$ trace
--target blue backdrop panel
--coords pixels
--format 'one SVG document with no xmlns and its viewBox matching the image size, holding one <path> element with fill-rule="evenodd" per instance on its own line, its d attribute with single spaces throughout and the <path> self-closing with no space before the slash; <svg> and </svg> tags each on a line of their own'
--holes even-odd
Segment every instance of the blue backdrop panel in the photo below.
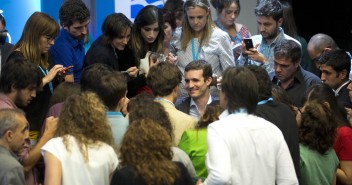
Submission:
<svg viewBox="0 0 352 185">
<path fill-rule="evenodd" d="M 0 9 L 3 10 L 3 14 L 6 20 L 7 28 L 10 34 L 12 39 L 12 43 L 16 43 L 19 39 L 22 33 L 25 24 L 30 15 L 36 11 L 41 11 L 41 0 L 14 0 L 16 1 L 10 0 L 0 0 Z"/>
</svg>

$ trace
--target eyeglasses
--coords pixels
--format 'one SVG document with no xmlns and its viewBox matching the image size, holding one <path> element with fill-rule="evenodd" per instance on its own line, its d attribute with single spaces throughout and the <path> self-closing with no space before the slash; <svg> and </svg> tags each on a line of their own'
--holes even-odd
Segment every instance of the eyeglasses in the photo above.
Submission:
<svg viewBox="0 0 352 185">
<path fill-rule="evenodd" d="M 55 38 L 47 35 L 45 36 L 43 36 L 48 43 L 51 43 Z"/>
<path fill-rule="evenodd" d="M 322 56 L 322 54 L 323 54 L 325 50 L 323 50 L 318 57 L 313 58 L 312 61 L 317 65 L 315 66 L 320 66 L 320 60 Z"/>
</svg>

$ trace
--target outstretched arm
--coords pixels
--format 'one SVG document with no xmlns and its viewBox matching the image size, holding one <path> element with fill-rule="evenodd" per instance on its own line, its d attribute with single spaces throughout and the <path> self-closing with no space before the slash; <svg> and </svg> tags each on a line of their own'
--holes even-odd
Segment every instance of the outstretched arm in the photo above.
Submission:
<svg viewBox="0 0 352 185">
<path fill-rule="evenodd" d="M 47 151 L 46 150 L 44 154 L 45 168 L 45 178 L 44 185 L 61 185 L 62 172 L 62 168 L 60 160 L 54 156 L 54 155 Z"/>
</svg>

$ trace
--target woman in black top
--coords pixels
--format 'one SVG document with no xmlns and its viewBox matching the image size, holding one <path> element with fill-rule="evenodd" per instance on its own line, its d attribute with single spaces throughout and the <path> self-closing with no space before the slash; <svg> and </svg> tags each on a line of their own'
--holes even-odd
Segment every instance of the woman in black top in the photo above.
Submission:
<svg viewBox="0 0 352 185">
<path fill-rule="evenodd" d="M 129 40 L 131 35 L 132 23 L 124 14 L 120 13 L 113 13 L 106 17 L 103 24 L 102 29 L 103 34 L 98 39 L 94 41 L 87 53 L 85 58 L 84 67 L 88 66 L 95 63 L 101 63 L 106 64 L 116 71 L 120 71 L 126 74 L 127 79 L 128 83 L 128 92 L 127 97 L 134 97 L 137 93 L 137 89 L 145 85 L 145 75 L 138 75 L 138 70 L 136 62 L 136 58 L 134 54 L 128 45 Z"/>
</svg>

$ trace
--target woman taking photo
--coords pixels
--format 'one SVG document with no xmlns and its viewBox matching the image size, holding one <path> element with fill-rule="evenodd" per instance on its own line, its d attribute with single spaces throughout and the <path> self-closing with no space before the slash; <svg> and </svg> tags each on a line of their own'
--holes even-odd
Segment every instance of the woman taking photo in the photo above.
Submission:
<svg viewBox="0 0 352 185">
<path fill-rule="evenodd" d="M 163 16 L 160 10 L 156 7 L 152 5 L 148 5 L 141 9 L 134 20 L 134 24 L 132 29 L 130 45 L 137 59 L 137 63 L 140 64 L 140 60 L 147 59 L 149 60 L 149 56 L 151 52 L 159 54 L 163 54 L 163 43 L 165 35 L 164 30 L 164 25 Z M 170 52 L 164 59 L 167 60 L 173 61 L 173 56 Z M 142 72 L 147 73 L 147 70 Z M 154 65 L 151 62 L 150 65 Z"/>
<path fill-rule="evenodd" d="M 132 48 L 133 53 L 136 58 L 136 64 L 139 69 L 139 74 L 143 74 L 143 78 L 139 78 L 140 86 L 138 86 L 137 93 L 146 92 L 151 93 L 151 90 L 146 86 L 145 79 L 148 73 L 150 67 L 154 65 L 158 62 L 162 60 L 174 61 L 173 55 L 170 53 L 166 56 L 163 55 L 163 43 L 165 34 L 164 31 L 164 25 L 163 16 L 161 12 L 157 7 L 152 5 L 148 5 L 141 9 L 138 13 L 134 21 L 131 35 L 131 39 L 129 43 L 131 50 Z"/>
<path fill-rule="evenodd" d="M 249 38 L 251 35 L 248 28 L 245 25 L 241 24 L 235 22 L 238 16 L 239 16 L 240 10 L 241 9 L 239 0 L 211 0 L 210 2 L 216 10 L 217 12 L 217 19 L 215 22 L 216 26 L 228 33 L 231 39 L 231 45 L 233 49 L 237 44 L 238 48 L 239 49 L 234 51 L 235 59 L 241 54 L 235 52 L 240 52 L 240 45 L 242 41 L 243 38 Z"/>
<path fill-rule="evenodd" d="M 56 136 L 45 144 L 42 149 L 46 168 L 44 185 L 69 185 L 74 184 L 97 185 L 109 185 L 111 176 L 118 164 L 117 156 L 112 146 L 114 142 L 111 129 L 107 120 L 105 107 L 96 94 L 88 92 L 70 96 L 65 102 L 63 109 L 60 114 Z"/>
<path fill-rule="evenodd" d="M 54 44 L 54 40 L 59 32 L 59 26 L 54 19 L 44 13 L 38 12 L 34 12 L 28 19 L 25 25 L 21 36 L 18 42 L 15 44 L 14 49 L 10 54 L 7 61 L 14 60 L 20 58 L 24 58 L 39 68 L 41 72 L 42 84 L 42 88 L 36 91 L 36 96 L 27 107 L 20 107 L 25 111 L 27 119 L 30 125 L 30 141 L 27 141 L 24 152 L 21 155 L 21 162 L 26 173 L 26 180 L 28 184 L 33 184 L 37 183 L 37 175 L 34 170 L 32 170 L 40 158 L 40 149 L 53 135 L 56 127 L 50 123 L 46 126 L 43 136 L 37 142 L 37 137 L 45 120 L 49 105 L 50 98 L 54 87 L 53 80 L 57 75 L 60 72 L 64 69 L 62 65 L 57 65 L 53 66 L 53 64 L 48 53 L 50 47 Z M 31 141 L 37 145 L 31 148 Z"/>
<path fill-rule="evenodd" d="M 21 57 L 25 58 L 36 65 L 42 73 L 43 90 L 38 92 L 35 99 L 28 105 L 30 106 L 23 108 L 26 113 L 26 117 L 30 124 L 30 131 L 39 131 L 44 120 L 46 114 L 48 110 L 49 101 L 54 87 L 53 80 L 59 71 L 64 69 L 62 65 L 57 65 L 53 66 L 53 64 L 48 52 L 50 48 L 54 43 L 54 39 L 55 39 L 59 32 L 59 26 L 54 19 L 46 14 L 39 12 L 34 12 L 29 18 L 26 23 L 19 41 L 18 41 L 14 47 L 14 51 L 10 54 L 7 60 L 8 61 L 12 59 Z"/>
<path fill-rule="evenodd" d="M 138 70 L 135 56 L 133 52 L 128 45 L 130 40 L 132 27 L 132 23 L 124 14 L 120 13 L 113 13 L 106 17 L 102 26 L 102 30 L 103 34 L 93 42 L 85 57 L 84 68 L 95 63 L 101 63 L 106 64 L 114 70 L 123 72 L 127 78 L 128 84 L 128 90 L 127 97 L 131 98 L 137 94 L 137 89 L 140 87 L 145 85 L 145 76 L 138 76 Z"/>
<path fill-rule="evenodd" d="M 190 61 L 198 60 L 202 59 L 210 63 L 214 74 L 218 76 L 229 66 L 235 66 L 234 58 L 230 44 L 230 38 L 228 34 L 220 29 L 214 26 L 210 13 L 210 7 L 207 0 L 187 0 L 184 5 L 184 20 L 181 28 L 177 28 L 171 42 L 171 52 L 177 55 L 177 65 L 182 73 L 184 73 L 185 67 Z M 188 96 L 184 86 L 185 85 L 180 83 L 181 97 Z"/>
</svg>

